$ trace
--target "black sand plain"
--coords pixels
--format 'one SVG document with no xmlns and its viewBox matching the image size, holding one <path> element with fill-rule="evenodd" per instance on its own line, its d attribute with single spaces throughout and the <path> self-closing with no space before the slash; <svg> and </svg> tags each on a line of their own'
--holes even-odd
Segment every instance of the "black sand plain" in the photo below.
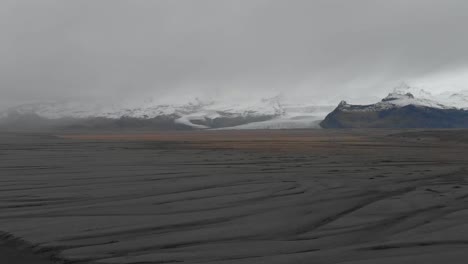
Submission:
<svg viewBox="0 0 468 264">
<path fill-rule="evenodd" d="M 0 263 L 19 264 L 68 263 L 141 263 L 314 263 L 318 264 L 457 263 L 468 263 L 468 130 L 407 131 L 387 130 L 282 130 L 276 131 L 246 131 L 83 133 L 0 133 Z"/>
</svg>

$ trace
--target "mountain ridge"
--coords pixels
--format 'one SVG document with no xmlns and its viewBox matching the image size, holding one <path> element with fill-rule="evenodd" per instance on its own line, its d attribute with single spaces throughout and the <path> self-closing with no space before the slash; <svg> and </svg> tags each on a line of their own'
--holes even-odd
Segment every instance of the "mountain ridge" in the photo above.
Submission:
<svg viewBox="0 0 468 264">
<path fill-rule="evenodd" d="M 463 128 L 468 127 L 468 92 L 464 91 L 455 93 L 443 93 L 438 95 L 434 95 L 424 90 L 411 87 L 404 83 L 396 88 L 379 102 L 368 105 L 352 105 L 343 100 L 331 113 L 330 112 L 320 124 L 324 128 Z"/>
</svg>

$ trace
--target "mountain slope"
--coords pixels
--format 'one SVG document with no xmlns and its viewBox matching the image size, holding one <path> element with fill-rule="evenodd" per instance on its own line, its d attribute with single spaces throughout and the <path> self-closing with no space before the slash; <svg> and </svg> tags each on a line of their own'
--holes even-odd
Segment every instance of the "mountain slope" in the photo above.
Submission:
<svg viewBox="0 0 468 264">
<path fill-rule="evenodd" d="M 326 116 L 326 118 L 319 124 L 324 128 L 463 128 L 468 127 L 468 101 L 467 92 L 455 93 L 446 93 L 436 96 L 422 90 L 415 89 L 402 84 L 386 97 L 376 104 L 366 105 L 352 105 L 342 101 L 335 110 Z"/>
</svg>

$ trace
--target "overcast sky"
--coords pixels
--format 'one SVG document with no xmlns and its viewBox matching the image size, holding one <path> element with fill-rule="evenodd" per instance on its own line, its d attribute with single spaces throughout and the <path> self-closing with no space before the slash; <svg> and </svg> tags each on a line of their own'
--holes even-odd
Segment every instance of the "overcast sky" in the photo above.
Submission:
<svg viewBox="0 0 468 264">
<path fill-rule="evenodd" d="M 385 94 L 392 86 L 401 81 L 423 83 L 431 89 L 438 90 L 468 87 L 468 28 L 468 1 L 464 0 L 276 0 L 158 0 L 151 1 L 87 0 L 68 1 L 29 0 L 0 0 L 0 102 L 3 106 L 29 101 L 81 97 L 122 97 L 135 98 L 140 96 L 177 97 L 233 96 L 237 95 L 260 96 L 284 93 L 298 97 L 328 98 Z"/>
</svg>

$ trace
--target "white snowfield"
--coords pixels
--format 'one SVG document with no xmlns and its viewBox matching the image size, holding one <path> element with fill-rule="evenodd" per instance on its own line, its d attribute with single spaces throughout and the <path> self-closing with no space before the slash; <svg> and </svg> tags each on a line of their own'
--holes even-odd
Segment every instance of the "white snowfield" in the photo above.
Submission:
<svg viewBox="0 0 468 264">
<path fill-rule="evenodd" d="M 282 108 L 279 96 L 267 99 L 253 100 L 245 102 L 236 102 L 208 100 L 201 100 L 196 98 L 192 101 L 184 103 L 175 103 L 171 104 L 161 103 L 149 100 L 136 104 L 122 103 L 107 103 L 92 101 L 67 101 L 26 104 L 11 108 L 6 111 L 21 113 L 33 113 L 43 117 L 52 119 L 68 117 L 77 118 L 97 117 L 118 118 L 122 117 L 151 118 L 163 115 L 196 116 L 214 117 L 214 114 L 223 112 L 232 114 L 241 115 L 255 114 L 270 115 L 281 114 Z"/>
<path fill-rule="evenodd" d="M 456 92 L 446 92 L 434 95 L 422 89 L 411 87 L 404 83 L 401 84 L 401 85 L 395 88 L 393 92 L 389 93 L 388 96 L 378 103 L 357 108 L 344 101 L 340 103 L 339 108 L 345 111 L 375 111 L 394 108 L 402 107 L 410 105 L 428 107 L 442 109 L 468 109 L 468 90 Z"/>
<path fill-rule="evenodd" d="M 196 99 L 191 102 L 180 104 L 163 104 L 149 100 L 138 105 L 114 104 L 103 105 L 98 102 L 86 101 L 71 101 L 27 104 L 12 108 L 2 114 L 6 117 L 8 113 L 23 114 L 33 114 L 48 119 L 71 118 L 89 118 L 100 117 L 116 119 L 123 117 L 142 118 L 153 118 L 161 116 L 169 116 L 174 119 L 174 123 L 186 125 L 198 129 L 209 129 L 209 126 L 199 124 L 195 121 L 208 121 L 216 118 L 257 117 L 264 117 L 270 120 L 233 127 L 233 129 L 276 129 L 299 128 L 310 128 L 317 127 L 318 120 L 322 120 L 328 112 L 333 110 L 334 106 L 317 106 L 313 104 L 299 104 L 286 100 L 281 95 L 270 98 L 244 100 L 231 102 L 226 100 L 204 100 Z"/>
</svg>

